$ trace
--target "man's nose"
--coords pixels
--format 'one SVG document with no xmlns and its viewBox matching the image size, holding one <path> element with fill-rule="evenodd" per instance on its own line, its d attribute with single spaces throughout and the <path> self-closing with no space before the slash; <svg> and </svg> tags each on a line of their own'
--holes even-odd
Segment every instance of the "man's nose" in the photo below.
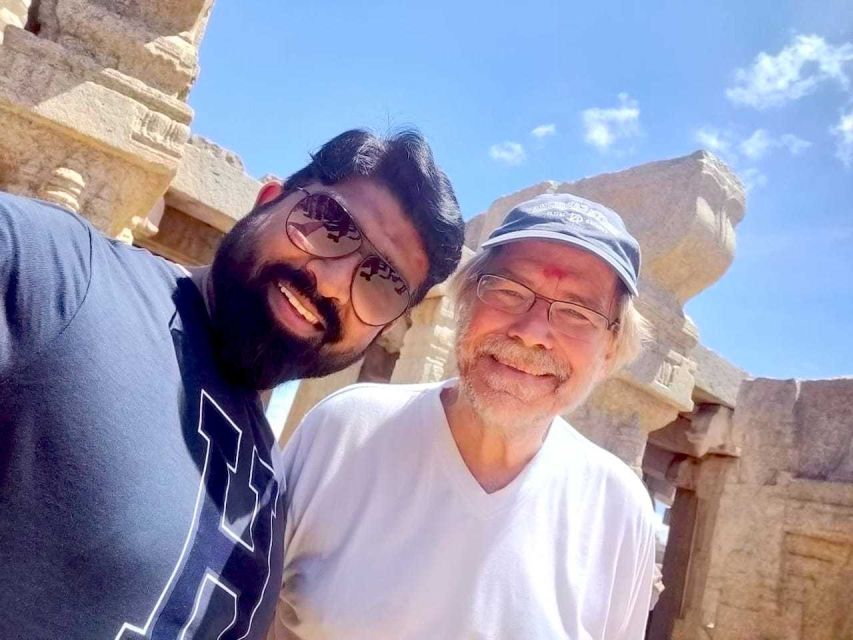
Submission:
<svg viewBox="0 0 853 640">
<path fill-rule="evenodd" d="M 549 319 L 549 302 L 537 299 L 533 306 L 525 313 L 516 316 L 507 333 L 511 337 L 515 338 L 528 348 L 540 348 L 549 349 L 553 347 L 554 338 Z"/>
<path fill-rule="evenodd" d="M 349 304 L 353 274 L 355 269 L 362 260 L 362 256 L 357 252 L 350 255 L 337 258 L 313 258 L 306 264 L 306 268 L 310 271 L 314 278 L 317 292 L 321 296 L 332 300 L 341 305 Z"/>
</svg>

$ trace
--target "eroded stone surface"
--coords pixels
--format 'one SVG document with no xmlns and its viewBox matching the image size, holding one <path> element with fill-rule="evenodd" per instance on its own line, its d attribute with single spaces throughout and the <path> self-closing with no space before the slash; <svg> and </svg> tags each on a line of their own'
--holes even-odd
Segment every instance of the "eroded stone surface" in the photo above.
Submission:
<svg viewBox="0 0 853 640">
<path fill-rule="evenodd" d="M 184 100 L 197 74 L 197 45 L 209 13 L 212 0 L 194 0 L 180 3 L 89 0 L 44 0 L 33 6 L 28 19 L 32 33 L 6 23 L 0 55 L 0 187 L 17 193 L 45 197 L 84 214 L 106 233 L 133 241 L 133 218 L 144 218 L 172 182 L 188 138 L 192 112 Z M 6 10 L 10 0 L 3 0 Z"/>
<path fill-rule="evenodd" d="M 262 183 L 248 175 L 239 157 L 234 153 L 200 136 L 192 136 L 186 146 L 175 177 L 168 188 L 167 199 L 174 206 L 224 233 L 228 231 L 238 220 L 251 210 Z"/>
<path fill-rule="evenodd" d="M 22 28 L 26 25 L 28 11 L 32 0 L 0 0 L 0 43 L 2 43 L 6 25 L 10 25 L 14 27 Z"/>
<path fill-rule="evenodd" d="M 710 496 L 714 509 L 700 555 L 694 553 L 691 566 L 693 590 L 687 594 L 683 619 L 677 620 L 673 639 L 684 640 L 702 637 L 717 640 L 762 640 L 768 638 L 799 640 L 853 638 L 849 588 L 853 581 L 853 478 L 850 473 L 853 456 L 853 379 L 807 381 L 759 379 L 745 382 L 736 403 L 733 427 L 744 435 L 742 459 L 728 461 L 725 473 L 716 480 L 717 493 Z"/>
</svg>

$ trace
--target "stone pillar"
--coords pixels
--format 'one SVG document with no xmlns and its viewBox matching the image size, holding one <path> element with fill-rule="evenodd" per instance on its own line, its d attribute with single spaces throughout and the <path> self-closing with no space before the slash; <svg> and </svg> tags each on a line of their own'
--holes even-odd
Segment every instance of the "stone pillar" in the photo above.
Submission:
<svg viewBox="0 0 853 640">
<path fill-rule="evenodd" d="M 453 374 L 456 368 L 454 354 L 455 321 L 452 301 L 447 294 L 445 285 L 438 285 L 431 290 L 426 299 L 413 310 L 411 316 L 411 324 L 403 339 L 399 357 L 391 377 L 391 383 L 414 383 L 439 381 Z"/>
<path fill-rule="evenodd" d="M 647 434 L 672 420 L 673 409 L 638 386 L 619 378 L 613 378 L 601 384 L 583 405 L 567 416 L 571 424 L 588 438 L 616 455 L 633 468 L 638 475 L 642 475 L 642 461 L 647 441 Z"/>
<path fill-rule="evenodd" d="M 325 397 L 338 390 L 357 382 L 362 364 L 362 359 L 347 368 L 322 378 L 315 378 L 301 381 L 283 429 L 279 441 L 281 445 L 285 444 L 306 413 Z"/>
<path fill-rule="evenodd" d="M 756 380 L 743 383 L 734 411 L 734 429 L 743 438 L 742 457 L 719 469 L 716 478 L 698 483 L 705 488 L 709 506 L 705 532 L 697 531 L 682 616 L 675 623 L 674 640 L 701 638 L 712 640 L 801 640 L 853 638 L 853 617 L 850 606 L 850 586 L 853 582 L 853 378 L 820 381 Z M 702 462 L 702 473 L 715 471 Z"/>
<path fill-rule="evenodd" d="M 198 73 L 197 49 L 213 0 L 178 2 L 130 0 L 119 3 L 102 0 L 41 0 L 28 22 L 35 33 L 7 25 L 0 51 L 0 183 L 0 189 L 46 198 L 84 214 L 102 231 L 129 241 L 133 240 L 133 218 L 144 219 L 174 178 L 187 140 L 192 113 L 184 100 Z"/>
</svg>

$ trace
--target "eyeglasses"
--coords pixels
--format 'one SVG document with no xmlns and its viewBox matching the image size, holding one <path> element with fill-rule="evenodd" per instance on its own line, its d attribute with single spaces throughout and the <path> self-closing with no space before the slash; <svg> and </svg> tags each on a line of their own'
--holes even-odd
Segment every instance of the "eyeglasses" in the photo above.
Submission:
<svg viewBox="0 0 853 640">
<path fill-rule="evenodd" d="M 549 302 L 548 317 L 550 325 L 554 330 L 567 336 L 584 341 L 590 341 L 600 332 L 610 330 L 618 325 L 618 320 L 611 321 L 603 314 L 597 311 L 576 303 L 556 300 L 540 295 L 523 285 L 511 279 L 491 274 L 481 275 L 478 281 L 477 294 L 478 298 L 490 307 L 515 315 L 523 314 L 530 310 L 538 298 Z"/>
<path fill-rule="evenodd" d="M 346 208 L 330 194 L 321 192 L 313 193 L 298 187 L 304 196 L 291 207 L 286 220 L 286 232 L 291 242 L 307 254 L 320 258 L 341 258 L 359 251 L 363 245 L 373 248 Z M 350 298 L 354 312 L 363 323 L 373 326 L 384 326 L 401 316 L 409 306 L 412 297 L 407 282 L 390 263 L 377 253 L 369 253 L 354 270 L 351 285 Z"/>
</svg>

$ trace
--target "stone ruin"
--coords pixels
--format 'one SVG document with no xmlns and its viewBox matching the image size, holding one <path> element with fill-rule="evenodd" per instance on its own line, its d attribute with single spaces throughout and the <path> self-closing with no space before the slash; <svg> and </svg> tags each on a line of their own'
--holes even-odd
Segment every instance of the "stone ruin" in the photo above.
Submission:
<svg viewBox="0 0 853 640">
<path fill-rule="evenodd" d="M 0 0 L 0 186 L 9 192 L 36 196 L 85 214 L 103 233 L 158 250 L 171 258 L 190 263 L 205 262 L 221 236 L 252 204 L 257 182 L 245 175 L 238 157 L 189 134 L 192 111 L 185 100 L 198 72 L 198 47 L 212 7 L 212 0 L 185 0 L 176 3 L 163 0 L 35 0 Z M 161 226 L 173 240 L 167 248 L 155 239 Z"/>
<path fill-rule="evenodd" d="M 496 200 L 486 212 L 467 223 L 468 258 L 514 204 L 544 192 L 570 192 L 599 201 L 620 211 L 643 247 L 644 263 L 638 306 L 654 327 L 654 338 L 639 360 L 598 389 L 586 404 L 567 418 L 585 435 L 618 455 L 640 473 L 668 523 L 668 538 L 659 553 L 666 587 L 651 616 L 647 637 L 656 640 L 853 640 L 853 610 L 849 593 L 853 580 L 853 379 L 808 381 L 755 379 L 701 345 L 697 328 L 683 310 L 686 302 L 719 279 L 734 260 L 735 228 L 744 215 L 744 192 L 739 180 L 714 155 L 699 153 L 571 182 L 544 182 Z M 185 100 L 198 72 L 198 49 L 213 1 L 0 0 L 0 190 L 42 198 L 83 214 L 105 233 L 186 265 L 209 263 L 220 237 L 251 207 L 260 182 L 248 176 L 236 155 L 190 133 L 192 113 Z M 328 392 L 357 381 L 424 382 L 453 375 L 454 306 L 440 285 L 411 314 L 382 335 L 361 361 L 333 376 L 301 383 L 286 425 L 274 425 L 285 440 L 301 416 Z"/>
</svg>

